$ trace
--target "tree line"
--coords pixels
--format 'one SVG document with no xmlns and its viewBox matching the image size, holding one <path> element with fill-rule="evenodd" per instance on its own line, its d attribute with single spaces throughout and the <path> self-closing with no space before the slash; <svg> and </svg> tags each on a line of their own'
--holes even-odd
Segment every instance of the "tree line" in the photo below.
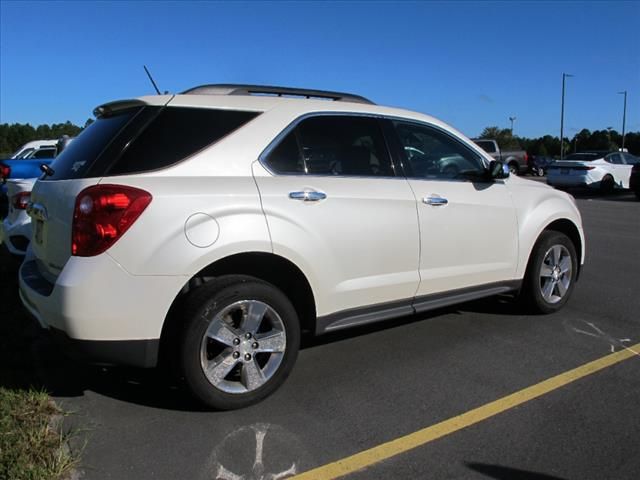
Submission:
<svg viewBox="0 0 640 480">
<path fill-rule="evenodd" d="M 503 150 L 526 150 L 528 154 L 555 157 L 560 157 L 561 142 L 559 137 L 548 135 L 537 138 L 527 138 L 512 135 L 511 129 L 504 129 L 495 126 L 484 128 L 479 138 L 495 139 Z M 587 129 L 583 129 L 571 138 L 564 137 L 564 154 L 588 151 L 616 151 L 622 147 L 622 135 L 614 129 L 596 130 L 592 132 Z M 631 154 L 640 156 L 640 132 L 626 132 L 624 146 Z"/>
<path fill-rule="evenodd" d="M 12 124 L 4 123 L 0 124 L 0 158 L 7 158 L 13 154 L 19 147 L 30 141 L 37 140 L 58 139 L 64 135 L 75 137 L 85 128 L 72 124 L 69 120 L 63 123 L 43 124 L 35 127 L 28 123 L 24 124 L 16 123 Z M 93 121 L 90 119 L 85 123 L 85 127 Z"/>
<path fill-rule="evenodd" d="M 0 158 L 7 158 L 21 146 L 29 141 L 47 139 L 57 139 L 65 135 L 75 137 L 87 126 L 92 123 L 93 119 L 88 119 L 83 127 L 77 126 L 68 121 L 49 125 L 45 124 L 35 127 L 29 124 L 9 123 L 0 124 Z M 510 129 L 501 129 L 495 125 L 484 129 L 479 138 L 488 138 L 497 140 L 500 147 L 505 150 L 514 149 L 526 150 L 530 155 L 560 157 L 560 138 L 549 135 L 537 138 L 530 138 L 514 136 Z M 609 129 L 592 131 L 584 129 L 571 138 L 565 138 L 564 143 L 565 154 L 584 151 L 603 150 L 618 150 L 622 145 L 622 135 L 615 130 Z M 640 155 L 640 132 L 628 132 L 625 136 L 625 146 L 631 154 Z"/>
</svg>

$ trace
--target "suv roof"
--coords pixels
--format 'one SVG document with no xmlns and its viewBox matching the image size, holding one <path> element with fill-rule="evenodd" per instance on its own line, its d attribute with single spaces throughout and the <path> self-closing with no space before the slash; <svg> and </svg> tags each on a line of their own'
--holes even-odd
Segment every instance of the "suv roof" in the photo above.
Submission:
<svg viewBox="0 0 640 480">
<path fill-rule="evenodd" d="M 259 96 L 296 97 L 302 97 L 308 99 L 317 99 L 339 101 L 344 101 L 356 103 L 375 104 L 375 103 L 364 97 L 355 94 L 331 91 L 271 86 L 236 84 L 208 84 L 190 88 L 180 94 L 203 95 L 241 95 L 250 96 L 255 95 Z"/>
</svg>

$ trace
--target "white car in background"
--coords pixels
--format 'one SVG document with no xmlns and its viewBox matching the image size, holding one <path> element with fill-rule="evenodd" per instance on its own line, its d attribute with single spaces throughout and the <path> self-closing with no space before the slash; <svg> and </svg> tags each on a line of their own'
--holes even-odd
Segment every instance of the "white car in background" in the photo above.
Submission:
<svg viewBox="0 0 640 480">
<path fill-rule="evenodd" d="M 53 158 L 55 155 L 58 139 L 53 140 L 36 140 L 28 142 L 20 147 L 10 158 L 11 159 L 43 158 Z"/>
<path fill-rule="evenodd" d="M 582 152 L 568 155 L 564 160 L 556 162 L 548 167 L 547 178 L 547 184 L 557 187 L 585 187 L 599 189 L 604 192 L 610 192 L 616 189 L 628 189 L 630 176 L 633 165 L 640 162 L 639 158 L 625 152 Z"/>
<path fill-rule="evenodd" d="M 5 243 L 9 252 L 15 255 L 24 256 L 30 241 L 31 235 L 31 219 L 27 214 L 26 209 L 29 203 L 32 189 L 37 179 L 8 180 L 7 184 L 7 193 L 9 201 L 8 214 L 3 220 L 0 226 L 0 243 Z"/>
</svg>

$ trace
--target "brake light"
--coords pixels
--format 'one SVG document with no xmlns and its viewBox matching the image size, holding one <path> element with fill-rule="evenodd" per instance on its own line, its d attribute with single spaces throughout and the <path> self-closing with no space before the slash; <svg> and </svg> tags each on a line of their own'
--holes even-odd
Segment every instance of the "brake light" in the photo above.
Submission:
<svg viewBox="0 0 640 480">
<path fill-rule="evenodd" d="M 593 166 L 576 166 L 572 169 L 584 171 L 587 170 L 592 170 L 596 168 Z"/>
<path fill-rule="evenodd" d="M 524 152 L 524 163 L 527 164 L 528 164 L 529 160 L 529 156 L 528 156 L 527 152 Z"/>
<path fill-rule="evenodd" d="M 20 210 L 26 210 L 28 204 L 30 199 L 31 192 L 20 192 L 12 197 L 12 203 L 14 208 Z"/>
<path fill-rule="evenodd" d="M 8 165 L 0 164 L 0 180 L 6 180 L 10 175 L 11 169 Z"/>
<path fill-rule="evenodd" d="M 88 188 L 79 193 L 76 199 L 74 211 L 72 231 L 72 255 L 88 257 L 97 255 L 105 251 L 118 241 L 140 216 L 152 200 L 151 194 L 143 190 L 127 186 L 113 185 L 97 185 Z"/>
</svg>

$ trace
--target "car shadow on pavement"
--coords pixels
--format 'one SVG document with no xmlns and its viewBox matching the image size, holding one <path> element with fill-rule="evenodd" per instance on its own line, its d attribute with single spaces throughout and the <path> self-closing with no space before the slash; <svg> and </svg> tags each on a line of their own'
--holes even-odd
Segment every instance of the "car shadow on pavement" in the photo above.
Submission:
<svg viewBox="0 0 640 480">
<path fill-rule="evenodd" d="M 465 465 L 470 469 L 480 473 L 490 478 L 501 480 L 565 480 L 561 477 L 555 476 L 508 467 L 496 465 L 473 462 L 466 462 Z"/>
<path fill-rule="evenodd" d="M 619 190 L 609 193 L 604 193 L 596 190 L 576 189 L 567 189 L 566 191 L 577 199 L 610 201 L 617 202 L 631 202 L 629 203 L 639 202 L 634 193 L 628 190 Z"/>
<path fill-rule="evenodd" d="M 18 295 L 18 270 L 21 260 L 11 255 L 0 244 L 0 387 L 19 390 L 33 389 L 46 391 L 55 398 L 79 397 L 90 391 L 124 401 L 165 409 L 195 411 L 204 409 L 179 386 L 179 382 L 168 380 L 169 376 L 156 369 L 125 368 L 91 366 L 68 358 L 62 350 L 23 308 Z"/>
</svg>

